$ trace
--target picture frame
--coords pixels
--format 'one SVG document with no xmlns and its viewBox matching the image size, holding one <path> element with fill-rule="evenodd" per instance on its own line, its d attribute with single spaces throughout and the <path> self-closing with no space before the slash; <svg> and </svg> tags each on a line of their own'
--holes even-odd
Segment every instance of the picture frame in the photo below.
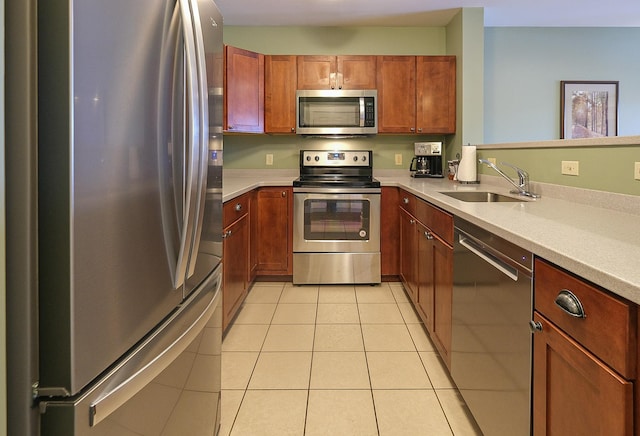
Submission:
<svg viewBox="0 0 640 436">
<path fill-rule="evenodd" d="M 618 97 L 619 81 L 561 81 L 561 120 L 560 139 L 592 138 L 618 135 Z"/>
</svg>

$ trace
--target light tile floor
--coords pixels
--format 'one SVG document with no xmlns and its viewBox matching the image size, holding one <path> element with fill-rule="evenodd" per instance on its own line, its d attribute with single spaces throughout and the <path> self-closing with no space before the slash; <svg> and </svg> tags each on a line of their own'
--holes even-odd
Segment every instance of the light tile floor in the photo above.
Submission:
<svg viewBox="0 0 640 436">
<path fill-rule="evenodd" d="M 404 436 L 481 435 L 406 295 L 401 283 L 384 283 L 379 286 L 295 286 L 290 283 L 257 282 L 253 287 L 223 342 L 222 369 L 222 419 L 221 436 L 314 435 L 400 435 Z"/>
</svg>

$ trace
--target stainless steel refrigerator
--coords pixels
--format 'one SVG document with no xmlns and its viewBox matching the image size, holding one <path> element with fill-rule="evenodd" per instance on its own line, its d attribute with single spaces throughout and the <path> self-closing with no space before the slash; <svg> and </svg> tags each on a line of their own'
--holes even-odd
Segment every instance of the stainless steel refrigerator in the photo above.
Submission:
<svg viewBox="0 0 640 436">
<path fill-rule="evenodd" d="M 221 351 L 222 170 L 223 44 L 221 15 L 212 0 L 31 0 L 6 3 L 6 125 L 7 247 L 8 435 L 215 435 L 219 427 Z"/>
</svg>

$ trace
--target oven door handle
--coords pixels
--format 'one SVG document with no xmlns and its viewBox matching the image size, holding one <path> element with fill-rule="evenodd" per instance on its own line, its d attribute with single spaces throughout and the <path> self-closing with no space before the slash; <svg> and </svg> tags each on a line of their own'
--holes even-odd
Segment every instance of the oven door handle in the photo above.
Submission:
<svg viewBox="0 0 640 436">
<path fill-rule="evenodd" d="M 349 187 L 339 188 L 333 187 L 327 186 L 329 187 L 294 187 L 293 190 L 294 193 L 305 193 L 328 194 L 377 194 L 381 193 L 381 188 L 347 188 Z"/>
</svg>

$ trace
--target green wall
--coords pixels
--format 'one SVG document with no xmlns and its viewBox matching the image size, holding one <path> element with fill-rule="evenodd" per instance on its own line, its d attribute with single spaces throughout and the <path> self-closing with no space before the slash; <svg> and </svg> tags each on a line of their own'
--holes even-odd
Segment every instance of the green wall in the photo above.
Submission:
<svg viewBox="0 0 640 436">
<path fill-rule="evenodd" d="M 637 53 L 640 42 L 640 28 L 502 28 L 485 28 L 484 73 L 484 144 L 554 140 L 559 139 L 560 121 L 560 80 L 619 80 L 619 136 L 640 135 L 640 57 Z M 633 180 L 633 164 L 640 159 L 640 145 L 608 147 L 582 147 L 481 150 L 479 157 L 496 157 L 498 162 L 505 161 L 521 166 L 529 171 L 532 180 L 562 185 L 636 195 L 640 195 L 640 181 Z M 561 160 L 576 160 L 580 162 L 580 176 L 567 176 L 560 173 Z M 489 175 L 493 171 L 483 166 L 479 171 Z"/>
<path fill-rule="evenodd" d="M 634 162 L 640 161 L 640 145 L 633 146 L 619 146 L 603 148 L 595 147 L 550 148 L 542 149 L 508 149 L 482 150 L 477 153 L 480 158 L 496 157 L 498 165 L 508 174 L 512 174 L 515 179 L 515 172 L 509 168 L 500 166 L 500 162 L 507 162 L 523 168 L 529 172 L 531 180 L 561 185 L 634 195 L 640 195 L 640 181 L 633 179 Z M 579 160 L 579 176 L 561 175 L 561 164 L 563 160 Z M 482 165 L 481 173 L 496 175 L 495 171 Z"/>
<path fill-rule="evenodd" d="M 254 26 L 225 26 L 224 40 L 226 44 L 265 54 L 280 54 L 295 55 L 299 54 L 320 55 L 326 54 L 333 55 L 392 55 L 438 55 L 445 54 L 446 46 L 445 29 L 440 27 L 322 27 Z"/>
<path fill-rule="evenodd" d="M 224 139 L 224 167 L 228 169 L 299 169 L 299 151 L 306 149 L 339 149 L 343 148 L 372 150 L 374 154 L 374 165 L 376 169 L 407 169 L 414 154 L 414 142 L 425 141 L 444 141 L 443 136 L 409 135 L 380 135 L 359 139 L 331 140 L 316 138 L 307 138 L 295 135 L 226 135 Z M 265 166 L 266 154 L 273 154 L 273 166 Z M 395 154 L 400 154 L 402 158 L 402 165 L 395 165 Z"/>
</svg>

